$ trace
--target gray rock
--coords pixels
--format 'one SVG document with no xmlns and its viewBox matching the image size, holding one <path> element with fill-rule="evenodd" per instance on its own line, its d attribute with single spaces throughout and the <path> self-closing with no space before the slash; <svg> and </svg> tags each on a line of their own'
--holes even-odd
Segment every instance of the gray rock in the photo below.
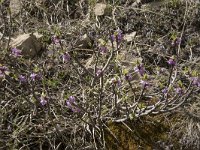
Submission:
<svg viewBox="0 0 200 150">
<path fill-rule="evenodd" d="M 20 35 L 14 39 L 12 39 L 11 44 L 10 42 L 11 48 L 16 48 L 22 50 L 22 55 L 26 58 L 32 58 L 36 56 L 42 49 L 42 44 L 40 40 L 39 39 L 43 36 L 37 33 L 33 33 L 35 34 L 24 34 Z"/>
<path fill-rule="evenodd" d="M 104 15 L 106 7 L 107 7 L 107 5 L 102 3 L 98 3 L 95 5 L 94 12 L 96 16 L 100 16 Z"/>
</svg>

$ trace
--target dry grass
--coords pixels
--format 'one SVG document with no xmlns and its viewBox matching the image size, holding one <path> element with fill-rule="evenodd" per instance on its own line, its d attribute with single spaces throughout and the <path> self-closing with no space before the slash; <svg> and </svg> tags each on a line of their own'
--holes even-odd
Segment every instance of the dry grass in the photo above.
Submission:
<svg viewBox="0 0 200 150">
<path fill-rule="evenodd" d="M 108 140 L 112 138 L 114 147 L 124 147 L 128 149 L 134 148 L 165 149 L 200 149 L 200 123 L 199 87 L 191 86 L 188 74 L 199 75 L 200 63 L 200 20 L 199 3 L 172 1 L 155 7 L 150 4 L 143 3 L 133 7 L 131 0 L 109 2 L 108 12 L 102 16 L 94 16 L 93 9 L 96 0 L 69 1 L 65 0 L 42 2 L 32 0 L 28 1 L 22 0 L 19 13 L 10 16 L 5 7 L 1 3 L 0 26 L 0 45 L 0 66 L 7 66 L 10 73 L 6 74 L 4 78 L 0 78 L 0 149 L 19 149 L 23 150 L 40 149 L 56 150 L 61 149 L 109 149 Z M 11 56 L 9 44 L 11 38 L 23 33 L 28 33 L 37 31 L 44 35 L 42 40 L 44 48 L 40 55 L 32 59 L 16 58 Z M 135 59 L 142 60 L 151 86 L 143 91 L 139 81 L 142 77 L 135 76 L 135 80 L 130 82 L 124 80 L 123 68 L 133 71 L 136 64 Z M 136 37 L 130 42 L 123 41 L 118 48 L 110 42 L 109 36 L 118 29 L 122 30 L 123 34 L 129 34 L 136 30 Z M 174 82 L 172 86 L 177 87 L 180 81 L 187 92 L 182 96 L 176 95 L 173 91 L 169 91 L 168 101 L 160 101 L 163 97 L 161 90 L 170 82 Z M 30 80 L 26 83 L 19 83 L 18 76 L 22 74 L 29 77 L 32 72 L 41 73 L 42 79 L 34 82 Z M 76 97 L 76 107 L 80 108 L 81 112 L 74 112 L 66 106 L 66 100 L 72 95 Z M 173 55 L 177 57 L 178 61 L 176 72 L 170 74 L 170 67 L 166 62 Z M 109 52 L 103 56 L 99 54 L 99 39 L 106 41 Z M 122 81 L 122 85 L 119 89 L 108 82 L 117 75 Z M 103 77 L 95 77 L 95 68 L 104 66 L 105 70 Z M 63 63 L 60 56 L 67 51 L 71 57 L 70 63 Z M 43 92 L 48 99 L 48 103 L 44 107 L 40 103 L 40 99 Z M 61 41 L 58 45 L 53 44 L 50 38 L 56 34 Z M 127 133 L 137 133 L 132 137 L 136 142 L 130 142 L 130 138 L 123 135 Z M 81 39 L 84 34 L 88 35 L 89 44 Z M 177 38 L 181 38 L 181 44 L 171 45 Z M 156 127 L 160 128 L 163 134 L 153 132 Z M 160 67 L 164 70 L 159 76 L 157 72 Z M 150 139 L 144 139 L 149 133 Z M 129 146 L 125 145 L 128 138 Z M 135 98 L 139 103 L 133 102 Z M 129 86 L 134 84 L 134 88 Z M 136 124 L 131 127 L 132 123 Z"/>
</svg>

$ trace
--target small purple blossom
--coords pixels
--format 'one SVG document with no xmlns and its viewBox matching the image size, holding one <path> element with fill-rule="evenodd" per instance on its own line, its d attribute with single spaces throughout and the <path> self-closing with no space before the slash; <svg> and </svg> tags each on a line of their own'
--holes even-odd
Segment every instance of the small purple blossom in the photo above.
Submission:
<svg viewBox="0 0 200 150">
<path fill-rule="evenodd" d="M 147 81 L 143 80 L 140 81 L 140 83 L 144 86 L 142 87 L 146 87 L 150 85 L 149 84 Z"/>
<path fill-rule="evenodd" d="M 176 38 L 175 43 L 177 45 L 181 44 L 181 40 L 182 42 L 181 38 L 177 37 L 179 38 Z"/>
<path fill-rule="evenodd" d="M 8 68 L 5 66 L 0 66 L 0 78 L 6 77 L 5 76 L 7 70 L 8 72 Z"/>
<path fill-rule="evenodd" d="M 111 35 L 110 38 L 112 43 L 113 42 L 115 41 L 115 35 Z"/>
<path fill-rule="evenodd" d="M 138 72 L 142 77 L 144 75 L 145 71 L 143 64 L 140 64 L 138 65 L 134 68 L 135 73 L 136 72 Z"/>
<path fill-rule="evenodd" d="M 162 91 L 163 94 L 167 94 L 168 90 L 168 88 L 164 88 Z"/>
<path fill-rule="evenodd" d="M 70 96 L 69 98 L 69 102 L 74 103 L 75 101 L 75 97 L 74 96 Z"/>
<path fill-rule="evenodd" d="M 72 107 L 72 111 L 75 112 L 80 112 L 80 109 L 76 107 Z"/>
<path fill-rule="evenodd" d="M 103 72 L 102 69 L 97 69 L 96 74 L 97 78 L 98 77 L 102 76 Z"/>
<path fill-rule="evenodd" d="M 121 82 L 120 79 L 119 79 L 115 77 L 111 79 L 110 82 L 111 83 L 118 86 L 121 86 Z"/>
<path fill-rule="evenodd" d="M 118 44 L 121 43 L 121 42 L 123 39 L 122 31 L 120 29 L 117 33 L 116 38 L 116 40 Z"/>
<path fill-rule="evenodd" d="M 13 48 L 11 49 L 13 56 L 18 57 L 22 55 L 22 51 L 16 48 Z"/>
<path fill-rule="evenodd" d="M 21 75 L 19 77 L 19 81 L 22 83 L 26 82 L 27 80 L 25 76 Z"/>
<path fill-rule="evenodd" d="M 40 98 L 40 103 L 43 107 L 44 106 L 47 104 L 47 99 L 48 101 L 47 97 L 46 97 L 42 95 Z"/>
<path fill-rule="evenodd" d="M 75 97 L 74 96 L 70 96 L 68 100 L 67 99 L 66 104 L 68 107 L 70 109 L 74 112 L 80 112 L 80 109 L 75 106 L 74 107 L 75 101 Z"/>
<path fill-rule="evenodd" d="M 177 87 L 176 89 L 175 87 L 175 92 L 180 95 L 184 94 L 183 93 L 183 89 L 179 87 Z"/>
<path fill-rule="evenodd" d="M 62 56 L 63 64 L 65 62 L 69 62 L 70 60 L 70 55 L 68 53 L 64 53 Z"/>
<path fill-rule="evenodd" d="M 35 73 L 32 73 L 30 76 L 31 80 L 34 81 L 35 81 L 37 76 L 39 75 Z"/>
<path fill-rule="evenodd" d="M 192 83 L 194 85 L 198 87 L 200 87 L 200 78 L 198 77 L 191 77 Z"/>
<path fill-rule="evenodd" d="M 52 36 L 52 42 L 55 44 L 59 44 L 60 42 L 59 38 L 56 36 Z"/>
<path fill-rule="evenodd" d="M 174 59 L 172 58 L 170 58 L 167 62 L 169 65 L 174 66 L 176 65 L 176 63 Z"/>
<path fill-rule="evenodd" d="M 125 80 L 128 81 L 132 81 L 133 80 L 133 76 L 129 73 L 127 74 L 125 74 Z"/>
<path fill-rule="evenodd" d="M 101 54 L 104 54 L 108 52 L 108 51 L 107 47 L 103 46 L 102 47 L 101 45 L 99 49 Z"/>
<path fill-rule="evenodd" d="M 5 75 L 3 73 L 2 74 L 0 70 L 0 78 L 4 78 Z"/>
<path fill-rule="evenodd" d="M 40 73 L 31 73 L 30 77 L 32 81 L 39 80 L 42 78 L 42 74 Z"/>
<path fill-rule="evenodd" d="M 3 74 L 4 73 L 9 70 L 8 69 L 6 66 L 0 66 L 0 70 Z"/>
<path fill-rule="evenodd" d="M 182 39 L 178 37 L 173 41 L 172 42 L 172 46 L 176 46 L 180 45 L 182 40 L 180 40 Z"/>
</svg>

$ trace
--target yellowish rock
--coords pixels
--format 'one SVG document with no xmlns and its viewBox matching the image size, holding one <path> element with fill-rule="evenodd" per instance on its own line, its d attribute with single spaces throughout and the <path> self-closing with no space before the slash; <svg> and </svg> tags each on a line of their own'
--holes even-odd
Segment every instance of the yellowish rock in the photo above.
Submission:
<svg viewBox="0 0 200 150">
<path fill-rule="evenodd" d="M 95 5 L 94 12 L 96 16 L 100 16 L 104 15 L 106 7 L 107 7 L 107 5 L 103 3 L 98 3 Z"/>
<path fill-rule="evenodd" d="M 13 38 L 10 44 L 13 49 L 14 47 L 19 49 L 22 50 L 22 55 L 27 58 L 32 58 L 36 56 L 41 50 L 42 48 L 42 44 L 39 39 L 40 38 L 43 36 L 37 33 L 33 33 L 35 34 L 24 34 L 20 35 L 14 39 Z"/>
</svg>

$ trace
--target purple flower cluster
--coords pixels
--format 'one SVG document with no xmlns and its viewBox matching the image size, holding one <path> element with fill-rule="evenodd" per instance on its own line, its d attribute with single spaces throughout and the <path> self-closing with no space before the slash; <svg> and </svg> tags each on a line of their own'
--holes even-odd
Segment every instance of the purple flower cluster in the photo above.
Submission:
<svg viewBox="0 0 200 150">
<path fill-rule="evenodd" d="M 32 81 L 35 81 L 37 79 L 38 75 L 39 74 L 33 73 L 31 73 L 30 77 Z"/>
<path fill-rule="evenodd" d="M 174 58 L 170 58 L 167 62 L 169 65 L 174 66 L 176 65 L 176 60 L 175 62 Z"/>
<path fill-rule="evenodd" d="M 43 76 L 39 73 L 31 73 L 30 76 L 30 80 L 33 81 L 40 80 L 42 77 Z M 24 83 L 28 81 L 26 80 L 28 80 L 26 76 L 22 75 L 18 75 L 20 76 L 18 78 L 21 83 Z"/>
<path fill-rule="evenodd" d="M 43 94 L 40 98 L 40 103 L 43 107 L 44 106 L 47 104 L 48 100 L 49 99 L 45 96 Z"/>
<path fill-rule="evenodd" d="M 71 58 L 69 54 L 70 53 L 65 52 L 67 53 L 64 53 L 62 56 L 62 60 L 64 64 L 65 62 L 68 63 L 69 62 Z"/>
<path fill-rule="evenodd" d="M 175 92 L 180 95 L 181 95 L 185 92 L 184 91 L 181 87 L 177 87 L 176 89 L 175 87 Z"/>
<path fill-rule="evenodd" d="M 133 77 L 130 73 L 126 73 L 128 74 L 125 74 L 125 80 L 128 81 L 132 81 L 133 79 Z"/>
<path fill-rule="evenodd" d="M 113 35 L 110 36 L 111 42 L 114 42 L 116 39 L 117 44 L 120 44 L 123 39 L 123 35 L 121 30 L 116 31 Z"/>
<path fill-rule="evenodd" d="M 22 56 L 22 51 L 16 48 L 11 48 L 12 54 L 15 58 L 16 57 Z"/>
<path fill-rule="evenodd" d="M 143 64 L 141 64 L 137 65 L 134 69 L 134 71 L 138 73 L 142 76 L 145 74 L 145 70 Z"/>
<path fill-rule="evenodd" d="M 75 101 L 75 97 L 74 96 L 70 96 L 68 100 L 66 100 L 66 104 L 68 107 L 70 109 L 74 112 L 80 112 L 80 109 L 75 106 L 74 107 Z"/>
<path fill-rule="evenodd" d="M 116 41 L 118 44 L 122 42 L 121 41 L 123 40 L 123 35 L 121 30 L 120 29 L 117 33 L 116 37 Z"/>
<path fill-rule="evenodd" d="M 21 83 L 25 83 L 27 80 L 26 76 L 22 75 L 20 75 L 19 78 L 19 80 Z"/>
<path fill-rule="evenodd" d="M 103 75 L 103 73 L 102 69 L 97 69 L 96 74 L 97 77 L 99 77 Z"/>
<path fill-rule="evenodd" d="M 59 44 L 60 43 L 60 39 L 56 36 L 54 36 L 56 35 L 52 36 L 52 42 L 55 44 Z"/>
<path fill-rule="evenodd" d="M 149 82 L 148 82 L 145 80 L 141 80 L 140 82 L 144 88 L 150 85 Z"/>
<path fill-rule="evenodd" d="M 5 66 L 0 66 L 0 78 L 6 77 L 5 76 L 5 75 L 8 70 L 9 69 Z"/>
<path fill-rule="evenodd" d="M 33 81 L 40 80 L 42 78 L 42 74 L 40 73 L 31 73 L 30 76 L 30 80 Z M 18 79 L 20 82 L 21 83 L 25 83 L 29 80 L 28 79 L 25 75 L 19 75 Z"/>
<path fill-rule="evenodd" d="M 162 93 L 167 94 L 168 92 L 168 88 L 164 88 L 162 91 Z"/>
<path fill-rule="evenodd" d="M 114 85 L 117 85 L 118 87 L 121 86 L 121 80 L 119 78 L 115 77 L 111 79 L 110 83 Z"/>
<path fill-rule="evenodd" d="M 182 39 L 178 37 L 173 41 L 172 42 L 172 46 L 176 46 L 180 45 L 182 40 L 180 40 Z"/>
<path fill-rule="evenodd" d="M 200 87 L 200 78 L 198 77 L 191 77 L 190 79 L 192 80 L 192 84 L 198 87 Z"/>
<path fill-rule="evenodd" d="M 99 49 L 101 54 L 104 54 L 108 52 L 108 50 L 106 46 L 100 46 Z"/>
</svg>

